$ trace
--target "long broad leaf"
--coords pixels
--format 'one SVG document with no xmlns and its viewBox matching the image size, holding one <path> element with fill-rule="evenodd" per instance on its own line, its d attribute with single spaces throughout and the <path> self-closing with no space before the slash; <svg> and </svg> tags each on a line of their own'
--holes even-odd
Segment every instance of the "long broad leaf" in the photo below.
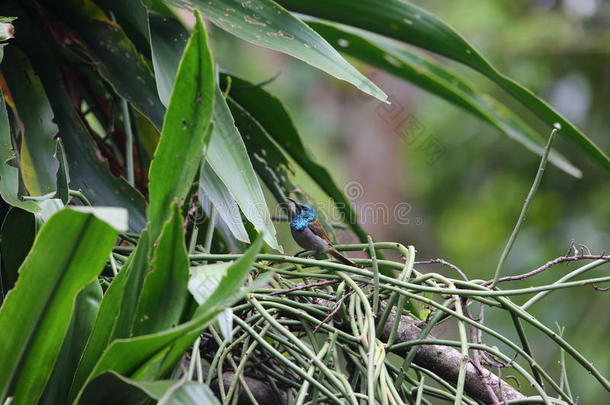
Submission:
<svg viewBox="0 0 610 405">
<path fill-rule="evenodd" d="M 208 129 L 216 101 L 213 66 L 210 52 L 208 48 L 205 28 L 198 13 L 197 24 L 181 60 L 163 125 L 161 136 L 149 173 L 150 182 L 149 186 L 150 204 L 148 213 L 153 239 L 158 235 L 161 224 L 168 217 L 170 204 L 175 200 L 181 200 L 185 198 L 205 153 L 210 136 Z"/>
<path fill-rule="evenodd" d="M 276 249 L 280 248 L 275 238 L 275 231 L 259 184 L 242 140 L 234 124 L 230 111 L 222 94 L 217 90 L 215 95 L 214 116 L 214 130 L 206 160 L 202 166 L 200 174 L 200 192 L 207 191 L 211 194 L 207 196 L 216 207 L 222 220 L 226 223 L 236 239 L 247 242 L 249 239 L 242 222 L 239 208 L 258 231 L 263 233 L 268 244 Z M 166 90 L 171 84 L 169 80 L 175 67 L 175 61 L 180 55 L 183 44 L 181 29 L 176 21 L 160 16 L 149 15 L 151 35 L 151 46 L 155 69 L 158 75 L 157 84 L 161 99 L 167 98 Z M 168 20 L 163 27 L 159 21 Z"/>
<path fill-rule="evenodd" d="M 561 134 L 568 138 L 606 169 L 610 171 L 610 158 L 584 134 L 535 94 L 501 73 L 486 60 L 480 53 L 451 27 L 432 14 L 404 0 L 307 0 L 276 0 L 290 10 L 357 27 L 424 48 L 462 63 L 480 72 L 503 88 L 532 112 L 550 128 L 556 123 L 562 124 Z"/>
<path fill-rule="evenodd" d="M 80 363 L 71 391 L 71 399 L 78 393 L 100 356 L 113 339 L 130 337 L 133 331 L 133 323 L 139 303 L 140 296 L 145 277 L 149 269 L 153 246 L 160 233 L 165 221 L 171 214 L 171 205 L 174 201 L 183 199 L 187 193 L 202 158 L 204 145 L 209 137 L 209 129 L 214 87 L 211 57 L 207 45 L 205 29 L 199 16 L 198 21 L 180 64 L 161 136 L 150 171 L 150 188 L 149 225 L 140 236 L 137 248 L 109 288 L 102 302 L 99 316 Z"/>
<path fill-rule="evenodd" d="M 263 236 L 265 240 L 272 248 L 282 250 L 275 237 L 276 232 L 271 220 L 269 211 L 260 185 L 241 136 L 236 127 L 228 105 L 218 86 L 215 95 L 214 120 L 214 133 L 210 142 L 209 151 L 207 161 L 216 174 L 226 186 L 246 217 Z"/>
<path fill-rule="evenodd" d="M 190 269 L 190 277 L 188 283 L 188 289 L 199 305 L 204 304 L 214 292 L 217 288 L 222 278 L 225 277 L 232 263 L 228 262 L 220 262 L 218 263 L 208 264 L 194 267 Z M 217 323 L 222 334 L 225 339 L 230 340 L 232 336 L 233 325 L 232 320 L 233 313 L 231 308 L 226 308 L 217 316 Z"/>
<path fill-rule="evenodd" d="M 279 203 L 286 203 L 286 198 L 297 188 L 290 180 L 289 176 L 294 175 L 294 171 L 285 155 L 271 139 L 262 126 L 242 107 L 235 100 L 227 99 L 229 105 L 237 127 L 241 133 L 248 150 L 249 155 L 255 169 L 269 190 L 274 196 Z"/>
<path fill-rule="evenodd" d="M 102 297 L 102 289 L 98 280 L 95 280 L 88 285 L 78 294 L 69 328 L 63 341 L 60 353 L 39 405 L 51 405 L 68 403 L 68 391 L 81 355 L 85 345 L 94 325 Z"/>
<path fill-rule="evenodd" d="M 81 403 L 89 405 L 118 405 L 147 403 L 147 399 L 159 400 L 158 404 L 173 405 L 183 404 L 204 405 L 219 405 L 218 401 L 209 388 L 204 384 L 190 381 L 180 380 L 139 381 L 125 377 L 113 372 L 109 372 L 101 375 L 89 383 L 82 396 Z"/>
<path fill-rule="evenodd" d="M 18 277 L 18 270 L 31 248 L 36 234 L 36 223 L 34 214 L 13 206 L 8 212 L 5 217 L 0 230 L 0 275 L 1 279 L 2 293 L 4 295 L 12 288 Z"/>
<path fill-rule="evenodd" d="M 117 275 L 104 295 L 92 332 L 84 348 L 82 355 L 75 372 L 73 381 L 69 391 L 69 402 L 71 403 L 82 387 L 88 376 L 101 354 L 110 342 L 117 329 L 118 316 L 121 306 L 126 284 L 129 279 L 124 272 L 134 259 L 133 255 L 123 267 L 122 271 Z M 148 243 L 148 232 L 144 231 L 141 236 L 138 245 Z"/>
<path fill-rule="evenodd" d="M 19 196 L 19 169 L 10 163 L 14 159 L 17 157 L 12 143 L 6 106 L 2 92 L 0 90 L 0 195 L 5 202 L 12 206 L 21 208 L 31 212 L 36 212 L 40 209 L 38 205 L 31 201 L 22 201 Z"/>
<path fill-rule="evenodd" d="M 58 131 L 57 126 L 53 121 L 53 113 L 40 79 L 33 70 L 27 57 L 16 47 L 8 47 L 5 52 L 5 60 L 2 66 L 2 72 L 9 85 L 21 134 L 20 167 L 24 184 L 30 195 L 41 196 L 56 191 L 56 175 L 59 165 L 54 156 L 56 147 L 54 137 Z"/>
<path fill-rule="evenodd" d="M 168 391 L 158 403 L 158 405 L 220 405 L 220 402 L 210 388 L 206 384 L 191 381 L 180 385 Z"/>
<path fill-rule="evenodd" d="M 189 8 L 195 7 L 199 9 L 216 25 L 242 39 L 260 46 L 283 52 L 301 60 L 355 86 L 361 90 L 383 101 L 387 100 L 385 93 L 341 57 L 339 53 L 312 29 L 272 0 L 168 0 L 169 3 Z"/>
<path fill-rule="evenodd" d="M 210 321 L 208 315 L 213 319 L 226 309 L 244 297 L 250 290 L 268 279 L 267 277 L 262 277 L 255 281 L 251 287 L 244 287 L 247 276 L 263 244 L 263 239 L 259 236 L 242 256 L 230 266 L 225 276 L 221 280 L 218 286 L 205 302 L 197 308 L 192 319 L 176 329 L 181 331 L 172 345 L 168 346 L 155 357 L 151 358 L 133 374 L 134 378 L 146 380 L 157 379 L 173 368 L 182 357 L 184 353 Z M 171 334 L 172 330 L 168 330 L 166 334 Z"/>
<path fill-rule="evenodd" d="M 214 292 L 203 305 L 198 308 L 193 319 L 174 328 L 158 333 L 114 341 L 102 355 L 88 379 L 89 382 L 96 377 L 107 372 L 113 372 L 139 380 L 156 380 L 171 368 L 196 337 L 223 309 L 229 306 L 242 297 L 245 291 L 240 288 L 244 283 L 254 260 L 262 245 L 262 241 L 259 237 L 240 259 L 233 264 Z"/>
<path fill-rule="evenodd" d="M 10 163 L 16 156 L 12 141 L 9 122 L 3 93 L 0 89 L 0 195 L 5 202 L 12 206 L 21 208 L 31 212 L 36 212 L 40 209 L 37 204 L 31 201 L 22 201 L 19 196 L 19 169 Z"/>
<path fill-rule="evenodd" d="M 164 105 L 168 106 L 171 90 L 180 59 L 188 38 L 187 32 L 179 21 L 171 18 L 150 13 L 148 16 L 150 36 L 152 59 L 159 98 Z"/>
<path fill-rule="evenodd" d="M 51 373 L 69 324 L 76 296 L 81 289 L 95 280 L 109 254 L 117 234 L 109 225 L 90 214 L 81 213 L 67 209 L 56 214 L 43 226 L 29 254 L 21 267 L 18 281 L 7 297 L 0 311 L 0 359 L 0 402 L 4 402 L 10 386 L 14 397 L 13 404 L 32 404 L 38 400 Z"/>
<path fill-rule="evenodd" d="M 187 288 L 189 270 L 187 254 L 184 237 L 183 221 L 179 206 L 174 203 L 170 209 L 172 214 L 169 220 L 164 226 L 159 238 L 150 263 L 151 268 L 145 277 L 134 325 L 134 334 L 139 335 L 161 331 L 177 325 L 180 319 L 188 295 Z"/>
<path fill-rule="evenodd" d="M 429 92 L 438 96 L 464 109 L 490 124 L 509 137 L 541 156 L 544 151 L 545 142 L 543 137 L 516 115 L 489 96 L 479 92 L 464 78 L 444 67 L 432 59 L 406 49 L 394 50 L 388 46 L 384 48 L 361 36 L 326 23 L 314 22 L 308 24 L 332 44 L 336 45 L 343 52 L 373 66 L 380 68 L 396 76 L 407 80 Z M 556 152 L 552 152 L 549 160 L 567 173 L 577 177 L 582 177 L 582 172 Z"/>
<path fill-rule="evenodd" d="M 213 205 L 221 219 L 224 222 L 231 233 L 237 240 L 248 243 L 250 242 L 249 236 L 244 225 L 239 207 L 234 198 L 226 186 L 211 167 L 207 161 L 201 166 L 199 181 L 199 201 L 206 201 L 206 199 Z"/>
</svg>

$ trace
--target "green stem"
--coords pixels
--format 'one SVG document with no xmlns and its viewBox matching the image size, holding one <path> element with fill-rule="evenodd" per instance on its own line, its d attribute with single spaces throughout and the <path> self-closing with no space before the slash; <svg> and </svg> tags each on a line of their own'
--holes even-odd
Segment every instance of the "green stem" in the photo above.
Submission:
<svg viewBox="0 0 610 405">
<path fill-rule="evenodd" d="M 282 363 L 293 372 L 314 385 L 331 400 L 335 403 L 340 405 L 344 403 L 327 388 L 324 386 L 317 380 L 309 375 L 299 367 L 294 364 L 282 353 L 278 351 L 259 335 L 246 323 L 239 318 L 234 316 L 234 321 L 259 343 L 268 353 L 272 354 L 275 359 Z"/>
<path fill-rule="evenodd" d="M 524 329 L 518 316 L 513 312 L 509 310 L 510 314 L 516 330 L 520 339 L 523 350 L 530 356 L 534 359 L 534 356 L 532 351 Z M 544 388 L 544 384 L 539 374 L 536 369 L 532 367 L 532 373 L 538 383 Z"/>
<path fill-rule="evenodd" d="M 460 405 L 462 401 L 466 372 L 466 366 L 469 360 L 468 359 L 469 345 L 466 334 L 466 329 L 463 320 L 458 318 L 458 329 L 461 343 L 460 347 L 462 356 L 456 386 L 457 386 L 457 390 L 454 402 L 454 405 Z M 462 307 L 460 301 L 460 297 L 457 295 L 453 295 L 456 311 L 463 318 Z"/>
<path fill-rule="evenodd" d="M 121 101 L 121 107 L 123 118 L 125 134 L 125 154 L 126 166 L 127 182 L 133 187 L 135 183 L 134 178 L 133 146 L 133 133 L 132 129 L 128 103 L 126 99 L 122 98 Z"/>
<path fill-rule="evenodd" d="M 227 393 L 227 398 L 232 398 L 235 392 L 237 385 L 238 380 L 243 380 L 243 373 L 246 366 L 248 360 L 252 354 L 258 343 L 257 341 L 253 341 L 247 348 L 242 355 L 241 360 L 237 368 L 234 372 L 234 377 L 230 387 Z M 260 336 L 264 337 L 270 326 L 269 324 L 266 324 L 260 332 Z M 238 395 L 235 395 L 234 401 L 237 401 Z M 258 403 L 255 401 L 256 405 Z"/>
<path fill-rule="evenodd" d="M 365 310 L 366 317 L 365 320 L 368 327 L 368 338 L 365 342 L 368 347 L 367 368 L 367 386 L 368 400 L 370 405 L 375 405 L 375 363 L 376 343 L 376 339 L 374 315 L 369 303 L 368 299 L 353 279 L 341 272 L 339 274 L 348 285 L 354 290 L 355 290 Z"/>
<path fill-rule="evenodd" d="M 369 252 L 372 262 L 373 271 L 374 275 L 373 304 L 372 310 L 374 314 L 377 314 L 379 307 L 379 269 L 376 252 L 371 236 L 369 234 L 368 238 L 368 242 Z"/>
<path fill-rule="evenodd" d="M 610 276 L 602 277 L 571 282 L 518 289 L 492 291 L 488 289 L 465 289 L 459 288 L 455 289 L 440 287 L 432 287 L 406 282 L 380 274 L 379 281 L 409 290 L 415 290 L 421 292 L 429 292 L 441 294 L 457 294 L 462 296 L 487 297 L 498 297 L 530 294 L 545 291 L 602 283 L 610 281 Z M 264 254 L 257 254 L 256 261 L 274 261 L 280 263 L 293 263 L 308 266 L 314 266 L 351 273 L 371 278 L 375 277 L 371 271 L 328 261 L 319 260 L 280 255 Z M 189 256 L 191 260 L 205 260 L 230 261 L 239 259 L 242 254 L 197 254 Z M 472 288 L 481 288 L 480 284 L 458 280 L 452 280 L 453 284 Z M 403 267 L 403 264 L 385 260 L 379 260 L 379 263 L 395 267 Z M 359 259 L 352 259 L 358 263 L 367 263 L 371 260 Z M 311 273 L 310 276 L 324 277 L 323 273 L 315 274 Z M 434 273 L 428 273 L 428 278 Z M 296 273 L 301 276 L 305 273 Z"/>
<path fill-rule="evenodd" d="M 81 202 L 82 203 L 87 206 L 92 206 L 91 202 L 90 202 L 80 190 L 69 190 L 69 194 L 70 196 L 78 198 Z"/>
<path fill-rule="evenodd" d="M 190 239 L 189 244 L 188 253 L 192 255 L 195 250 L 198 236 L 199 229 L 197 225 L 193 225 L 193 230 L 192 230 Z"/>
<path fill-rule="evenodd" d="M 252 295 L 248 301 L 251 301 L 255 308 L 276 330 L 285 335 L 286 338 L 300 351 L 308 357 L 333 384 L 340 391 L 347 397 L 353 398 L 353 393 L 347 391 L 348 386 L 345 386 L 328 368 L 321 360 L 317 358 L 315 353 L 310 350 L 302 341 L 292 334 L 288 333 L 275 318 L 271 317 L 268 312 Z"/>
<path fill-rule="evenodd" d="M 400 320 L 402 315 L 405 304 L 407 298 L 403 295 L 400 295 L 393 324 L 386 345 L 391 346 L 395 338 Z M 409 280 L 413 270 L 415 255 L 415 250 L 413 246 L 409 246 L 405 264 L 405 271 L 400 275 L 399 280 Z M 379 327 L 383 328 L 387 319 L 389 313 L 388 309 L 390 305 L 394 305 L 392 299 L 396 293 L 393 293 L 389 303 L 386 307 L 380 319 L 380 323 L 383 322 Z"/>
<path fill-rule="evenodd" d="M 552 131 L 547 142 L 538 170 L 533 183 L 525 201 L 518 219 L 513 231 L 501 255 L 496 268 L 491 288 L 494 288 L 500 276 L 501 270 L 513 246 L 517 236 L 526 218 L 529 207 L 531 204 L 539 186 L 544 172 L 554 138 L 558 130 L 555 127 Z"/>
<path fill-rule="evenodd" d="M 597 260 L 588 264 L 578 268 L 564 276 L 558 280 L 551 285 L 558 285 L 588 271 L 596 268 L 608 262 L 607 260 Z M 539 293 L 530 299 L 520 307 L 525 310 L 526 310 L 532 305 L 553 291 L 551 290 L 547 290 Z"/>
<path fill-rule="evenodd" d="M 204 243 L 204 248 L 206 252 L 211 252 L 211 248 L 213 237 L 215 227 L 217 212 L 214 206 L 212 204 L 210 211 L 209 222 L 206 231 Z"/>
<path fill-rule="evenodd" d="M 299 390 L 295 403 L 295 405 L 303 405 L 306 397 L 309 390 L 310 384 L 308 381 L 304 381 L 303 384 Z M 321 359 L 325 356 L 329 348 L 330 344 L 327 340 L 317 354 L 317 358 Z M 315 368 L 312 363 L 307 372 L 308 375 L 313 378 L 313 373 L 314 375 Z"/>
<path fill-rule="evenodd" d="M 421 405 L 422 401 L 423 390 L 424 384 L 424 377 L 422 376 L 417 392 L 415 405 Z"/>
</svg>

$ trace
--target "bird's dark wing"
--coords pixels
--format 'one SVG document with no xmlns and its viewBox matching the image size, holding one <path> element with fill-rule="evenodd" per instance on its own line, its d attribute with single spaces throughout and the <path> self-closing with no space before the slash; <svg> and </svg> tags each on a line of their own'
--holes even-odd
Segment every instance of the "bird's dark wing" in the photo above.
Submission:
<svg viewBox="0 0 610 405">
<path fill-rule="evenodd" d="M 308 228 L 316 235 L 327 241 L 328 243 L 332 245 L 332 242 L 330 238 L 318 220 L 317 219 L 309 223 Z"/>
<path fill-rule="evenodd" d="M 332 245 L 330 238 L 323 228 L 318 220 L 315 220 L 309 223 L 308 228 L 316 235 L 328 242 L 330 246 L 328 253 L 342 263 L 349 266 L 358 267 L 358 265 L 338 252 Z"/>
</svg>

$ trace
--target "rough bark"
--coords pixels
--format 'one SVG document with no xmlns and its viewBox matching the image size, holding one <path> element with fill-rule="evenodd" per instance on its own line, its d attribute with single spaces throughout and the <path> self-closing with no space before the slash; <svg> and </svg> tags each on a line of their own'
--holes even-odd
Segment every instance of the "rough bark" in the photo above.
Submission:
<svg viewBox="0 0 610 405">
<path fill-rule="evenodd" d="M 432 345 L 420 345 L 414 359 L 414 363 L 436 374 L 452 384 L 456 384 L 460 367 L 463 361 L 462 353 L 450 346 Z M 494 403 L 485 385 L 484 379 L 486 378 L 500 402 L 525 398 L 525 396 L 499 377 L 488 370 L 484 369 L 486 376 L 481 376 L 472 363 L 468 362 L 466 366 L 466 376 L 464 390 L 472 397 L 486 403 Z M 407 342 L 417 340 L 422 330 L 417 326 L 417 321 L 413 318 L 403 315 L 398 326 L 396 337 L 394 343 Z M 381 339 L 387 341 L 395 316 L 391 315 L 385 325 Z M 409 347 L 394 352 L 403 356 L 407 354 Z"/>
<path fill-rule="evenodd" d="M 244 376 L 244 380 L 255 399 L 260 404 L 268 404 L 283 405 L 287 404 L 287 394 L 282 392 L 278 393 L 274 391 L 270 385 L 263 381 L 255 378 Z M 237 384 L 238 396 L 237 405 L 251 405 L 252 401 L 239 382 Z M 234 379 L 234 373 L 230 372 L 223 372 L 223 383 L 225 392 L 228 391 Z M 218 384 L 215 380 L 211 385 L 212 389 L 220 399 L 220 396 L 218 390 Z"/>
</svg>

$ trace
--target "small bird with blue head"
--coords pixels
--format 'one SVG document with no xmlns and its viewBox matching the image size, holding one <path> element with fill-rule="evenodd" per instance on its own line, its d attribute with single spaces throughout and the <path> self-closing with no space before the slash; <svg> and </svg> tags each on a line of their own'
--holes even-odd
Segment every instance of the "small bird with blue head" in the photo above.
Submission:
<svg viewBox="0 0 610 405">
<path fill-rule="evenodd" d="M 290 223 L 291 232 L 294 239 L 301 248 L 308 250 L 313 251 L 319 254 L 325 253 L 330 255 L 343 264 L 358 267 L 355 263 L 338 252 L 334 247 L 330 238 L 321 225 L 317 218 L 315 210 L 311 206 L 307 204 L 300 203 L 290 198 L 286 199 L 295 205 L 295 213 Z"/>
</svg>

